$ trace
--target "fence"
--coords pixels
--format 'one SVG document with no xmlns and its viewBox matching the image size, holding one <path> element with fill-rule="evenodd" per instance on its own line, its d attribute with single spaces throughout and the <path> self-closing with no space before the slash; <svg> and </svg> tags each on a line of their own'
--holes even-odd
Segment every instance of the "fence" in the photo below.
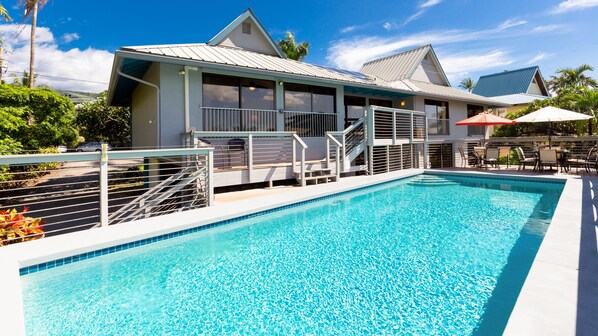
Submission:
<svg viewBox="0 0 598 336">
<path fill-rule="evenodd" d="M 163 149 L 159 150 L 147 150 L 82 153 L 14 155 L 0 156 L 0 208 L 2 212 L 0 219 L 0 246 L 18 242 L 103 226 L 207 206 L 211 204 L 213 197 L 212 164 L 212 149 Z"/>
<path fill-rule="evenodd" d="M 277 121 L 277 111 L 273 110 L 244 109 L 234 108 L 224 108 L 202 107 L 202 120 L 203 130 L 208 131 L 246 131 L 263 132 L 276 131 Z"/>
<path fill-rule="evenodd" d="M 337 114 L 333 113 L 302 112 L 292 111 L 284 111 L 284 130 L 297 133 L 298 136 L 303 137 L 324 137 L 327 131 L 337 131 Z"/>
</svg>

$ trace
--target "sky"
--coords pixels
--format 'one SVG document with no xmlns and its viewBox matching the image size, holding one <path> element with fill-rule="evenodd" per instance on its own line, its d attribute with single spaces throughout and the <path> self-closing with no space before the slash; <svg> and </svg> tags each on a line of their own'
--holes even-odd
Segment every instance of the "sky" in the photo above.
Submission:
<svg viewBox="0 0 598 336">
<path fill-rule="evenodd" d="M 51 0 L 39 13 L 36 35 L 36 71 L 39 75 L 37 82 L 61 89 L 97 92 L 107 89 L 115 50 L 125 46 L 189 43 L 205 43 L 250 6 L 275 41 L 281 39 L 287 30 L 293 32 L 297 40 L 310 42 L 309 54 L 305 62 L 357 71 L 364 62 L 426 44 L 431 43 L 452 85 L 456 87 L 463 78 L 472 77 L 475 81 L 482 75 L 536 65 L 540 66 L 542 75 L 548 79 L 558 68 L 575 67 L 585 63 L 597 68 L 590 76 L 598 77 L 598 0 L 461 0 L 327 1 L 317 0 L 287 1 L 176 1 L 169 3 L 153 0 L 83 2 Z M 28 69 L 30 25 L 21 18 L 22 9 L 17 6 L 17 0 L 0 0 L 15 20 L 11 23 L 1 22 L 0 33 L 4 41 L 3 58 L 8 59 L 8 70 L 2 77 Z"/>
</svg>

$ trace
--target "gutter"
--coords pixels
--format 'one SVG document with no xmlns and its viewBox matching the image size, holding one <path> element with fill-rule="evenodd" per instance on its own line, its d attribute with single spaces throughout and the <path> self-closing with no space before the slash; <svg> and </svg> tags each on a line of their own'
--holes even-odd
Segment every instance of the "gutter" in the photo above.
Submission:
<svg viewBox="0 0 598 336">
<path fill-rule="evenodd" d="M 147 85 L 156 89 L 157 109 L 158 119 L 157 132 L 158 148 L 161 148 L 161 117 L 160 94 L 160 89 L 158 85 L 151 83 L 124 73 L 119 69 L 117 69 L 117 73 L 121 76 L 128 79 Z"/>
</svg>

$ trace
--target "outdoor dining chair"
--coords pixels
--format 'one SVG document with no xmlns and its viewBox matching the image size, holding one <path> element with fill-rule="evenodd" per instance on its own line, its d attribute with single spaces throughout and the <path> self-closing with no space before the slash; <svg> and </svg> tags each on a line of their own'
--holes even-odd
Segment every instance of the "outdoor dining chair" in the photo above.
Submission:
<svg viewBox="0 0 598 336">
<path fill-rule="evenodd" d="M 558 164 L 557 151 L 553 149 L 543 149 L 539 151 L 539 169 L 543 171 L 545 166 L 549 164 L 550 168 L 551 170 L 553 164 L 558 170 Z"/>
<path fill-rule="evenodd" d="M 467 162 L 463 147 L 458 147 L 459 154 L 460 154 L 461 162 L 461 166 L 463 169 L 466 165 L 466 161 Z"/>
<path fill-rule="evenodd" d="M 583 166 L 588 174 L 593 166 L 598 174 L 598 166 L 597 159 L 598 161 L 598 156 L 596 155 L 597 149 L 596 147 L 591 147 L 588 151 L 586 157 L 573 157 L 567 160 L 567 164 L 571 166 L 576 166 L 576 172 L 579 172 L 579 168 Z"/>
<path fill-rule="evenodd" d="M 516 151 L 518 157 L 519 163 L 518 171 L 519 170 L 525 170 L 526 165 L 532 165 L 535 169 L 536 163 L 536 158 L 534 157 L 526 157 L 524 152 L 522 148 L 517 146 Z"/>
<path fill-rule="evenodd" d="M 474 149 L 473 153 L 476 158 L 476 166 L 478 167 L 482 167 L 484 163 L 484 160 L 486 149 L 485 147 L 474 147 Z"/>
<path fill-rule="evenodd" d="M 502 147 L 498 147 L 499 153 L 499 158 L 502 157 L 506 157 L 507 161 L 507 168 L 509 167 L 510 163 L 510 157 L 511 147 L 507 147 L 503 146 Z"/>
<path fill-rule="evenodd" d="M 497 148 L 488 148 L 485 155 L 484 160 L 484 165 L 489 164 L 497 168 L 500 168 L 498 164 L 499 153 L 499 149 Z"/>
</svg>

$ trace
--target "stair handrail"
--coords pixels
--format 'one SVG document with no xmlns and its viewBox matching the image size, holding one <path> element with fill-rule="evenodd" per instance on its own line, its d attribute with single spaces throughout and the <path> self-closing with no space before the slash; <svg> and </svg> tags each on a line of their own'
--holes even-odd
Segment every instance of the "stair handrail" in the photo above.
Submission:
<svg viewBox="0 0 598 336">
<path fill-rule="evenodd" d="M 308 146 L 296 133 L 292 133 L 292 171 L 295 172 L 296 160 L 296 147 L 298 143 L 301 147 L 300 174 L 301 178 L 301 185 L 304 186 L 306 185 L 305 172 L 305 153 Z"/>
<path fill-rule="evenodd" d="M 327 155 L 326 159 L 327 167 L 328 169 L 330 166 L 330 140 L 335 146 L 335 156 L 336 172 L 337 182 L 339 178 L 340 180 L 340 150 L 343 146 L 343 144 L 338 141 L 332 134 L 327 133 L 326 136 L 326 151 Z"/>
<path fill-rule="evenodd" d="M 337 136 L 341 137 L 341 148 L 340 146 L 342 159 L 344 161 L 347 155 L 346 150 L 346 139 L 347 135 L 363 124 L 364 124 L 367 117 L 367 110 L 363 117 L 359 119 L 342 131 L 332 131 L 326 132 L 327 137 L 332 135 L 332 137 Z M 327 163 L 329 163 L 330 159 L 329 143 L 327 141 Z M 364 141 L 367 141 L 367 133 L 364 132 Z"/>
</svg>

